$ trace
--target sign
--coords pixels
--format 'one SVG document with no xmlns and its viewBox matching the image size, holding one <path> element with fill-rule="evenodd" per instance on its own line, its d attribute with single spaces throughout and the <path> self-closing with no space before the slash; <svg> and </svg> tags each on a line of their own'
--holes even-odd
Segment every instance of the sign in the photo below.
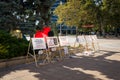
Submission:
<svg viewBox="0 0 120 80">
<path fill-rule="evenodd" d="M 78 36 L 77 38 L 79 43 L 85 43 L 86 41 L 84 37 L 85 36 Z"/>
<path fill-rule="evenodd" d="M 68 41 L 70 45 L 75 43 L 76 41 L 76 36 L 67 36 L 67 37 L 69 40 Z"/>
<path fill-rule="evenodd" d="M 59 46 L 58 42 L 58 38 L 56 37 L 47 37 L 47 42 L 48 48 L 54 47 L 58 47 Z"/>
<path fill-rule="evenodd" d="M 93 41 L 92 40 L 92 39 L 90 35 L 85 35 L 85 38 L 88 43 Z"/>
<path fill-rule="evenodd" d="M 63 46 L 69 46 L 69 44 L 67 36 L 59 36 L 60 45 Z"/>
<path fill-rule="evenodd" d="M 33 48 L 34 50 L 39 49 L 46 49 L 46 44 L 44 38 L 32 38 L 32 42 Z"/>
<path fill-rule="evenodd" d="M 93 41 L 97 41 L 97 36 L 95 35 L 91 35 L 91 37 Z"/>
<path fill-rule="evenodd" d="M 95 26 L 91 24 L 87 24 L 82 26 L 84 28 L 91 28 Z"/>
</svg>

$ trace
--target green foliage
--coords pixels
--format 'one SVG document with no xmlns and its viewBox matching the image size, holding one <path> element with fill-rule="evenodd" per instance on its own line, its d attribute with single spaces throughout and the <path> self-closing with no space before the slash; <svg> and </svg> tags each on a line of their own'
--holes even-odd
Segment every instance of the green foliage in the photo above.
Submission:
<svg viewBox="0 0 120 80">
<path fill-rule="evenodd" d="M 28 42 L 22 39 L 18 39 L 15 37 L 13 37 L 9 34 L 3 31 L 0 31 L 0 59 L 4 59 L 11 58 L 19 56 L 24 56 L 26 54 L 28 45 Z"/>
<path fill-rule="evenodd" d="M 19 26 L 20 27 L 27 27 L 27 30 L 23 32 L 27 32 L 28 30 L 31 31 L 31 27 L 33 29 L 35 29 L 35 23 L 37 20 L 41 23 L 39 24 L 43 24 L 43 22 L 45 23 L 49 23 L 50 21 L 51 14 L 50 11 L 51 7 L 56 0 L 4 0 L 0 1 L 0 29 L 8 31 L 15 29 Z"/>
<path fill-rule="evenodd" d="M 0 1 L 0 28 L 5 30 L 8 31 L 14 27 L 16 27 L 18 22 L 18 20 L 16 16 L 15 17 L 15 13 L 17 9 L 19 6 L 17 4 L 17 0 L 4 0 Z"/>
<path fill-rule="evenodd" d="M 120 0 L 68 0 L 68 2 L 64 4 L 57 7 L 54 12 L 58 17 L 58 23 L 63 23 L 63 21 L 66 25 L 71 26 L 73 26 L 80 27 L 85 24 L 94 24 L 96 28 L 97 27 L 99 27 L 94 29 L 97 29 L 102 32 L 103 32 L 102 34 L 104 34 L 104 30 L 106 26 L 119 27 L 120 25 Z"/>
<path fill-rule="evenodd" d="M 94 23 L 95 21 L 96 15 L 95 11 L 96 13 L 96 6 L 94 1 L 92 0 L 86 0 L 88 1 L 82 0 L 70 0 L 70 1 L 64 4 L 59 6 L 56 8 L 54 13 L 59 17 L 58 22 L 63 21 L 61 22 L 65 22 L 66 25 L 71 26 L 76 26 L 78 27 L 85 24 Z"/>
<path fill-rule="evenodd" d="M 120 23 L 120 8 L 119 10 L 120 6 L 120 0 L 103 0 L 103 6 L 101 7 L 104 12 L 106 12 L 105 19 L 107 21 L 105 21 L 108 26 L 109 24 L 116 27 L 119 27 Z"/>
</svg>

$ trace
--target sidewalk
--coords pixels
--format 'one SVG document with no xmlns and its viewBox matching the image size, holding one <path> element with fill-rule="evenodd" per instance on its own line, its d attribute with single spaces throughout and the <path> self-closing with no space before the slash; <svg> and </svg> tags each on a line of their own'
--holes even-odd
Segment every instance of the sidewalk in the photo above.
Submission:
<svg viewBox="0 0 120 80">
<path fill-rule="evenodd" d="M 43 66 L 41 66 L 37 68 L 34 63 L 28 64 L 24 64 L 16 66 L 13 66 L 8 68 L 0 69 L 0 80 L 120 80 L 120 45 L 120 40 L 116 39 L 99 39 L 99 42 L 101 51 L 99 53 L 95 53 L 95 55 L 93 56 L 81 56 L 77 58 L 73 58 L 65 59 L 61 61 L 53 63 L 48 64 Z"/>
</svg>

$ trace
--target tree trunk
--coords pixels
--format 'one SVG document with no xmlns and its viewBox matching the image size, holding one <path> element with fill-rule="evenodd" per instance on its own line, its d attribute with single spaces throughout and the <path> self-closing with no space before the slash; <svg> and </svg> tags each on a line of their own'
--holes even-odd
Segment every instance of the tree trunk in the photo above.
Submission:
<svg viewBox="0 0 120 80">
<path fill-rule="evenodd" d="M 101 34 L 99 35 L 105 37 L 105 33 L 103 21 L 101 21 L 100 30 L 99 34 Z"/>
</svg>

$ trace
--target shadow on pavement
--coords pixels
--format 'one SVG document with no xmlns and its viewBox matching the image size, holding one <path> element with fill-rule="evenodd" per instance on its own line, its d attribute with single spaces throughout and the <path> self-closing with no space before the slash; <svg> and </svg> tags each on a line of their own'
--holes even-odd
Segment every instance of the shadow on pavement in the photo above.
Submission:
<svg viewBox="0 0 120 80">
<path fill-rule="evenodd" d="M 15 75 L 14 79 L 11 78 L 10 80 L 21 80 L 26 77 L 28 78 L 32 77 L 30 76 L 35 77 L 28 80 L 118 80 L 120 79 L 119 74 L 120 76 L 120 63 L 119 61 L 106 59 L 106 57 L 111 56 L 119 52 L 110 52 L 108 51 L 104 54 L 96 57 L 88 56 L 82 56 L 78 58 L 74 58 L 64 59 L 64 60 L 49 64 L 42 66 L 38 67 L 40 68 L 35 67 L 35 65 L 34 63 L 30 64 L 25 64 L 11 67 L 2 69 L 0 69 L 0 78 L 2 78 L 7 75 L 9 75 L 13 73 L 15 73 Z M 28 73 L 24 72 L 22 73 L 23 70 L 27 70 L 28 72 Z M 21 74 L 17 74 L 17 72 L 21 72 L 21 73 Z M 35 74 L 27 74 L 29 73 L 34 73 Z M 101 53 L 96 53 L 99 54 Z"/>
</svg>

